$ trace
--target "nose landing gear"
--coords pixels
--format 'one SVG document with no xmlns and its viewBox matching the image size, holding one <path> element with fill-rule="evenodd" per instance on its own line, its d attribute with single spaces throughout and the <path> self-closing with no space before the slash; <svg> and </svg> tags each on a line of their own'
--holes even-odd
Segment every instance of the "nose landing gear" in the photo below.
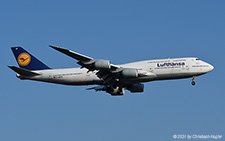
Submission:
<svg viewBox="0 0 225 141">
<path fill-rule="evenodd" d="M 192 79 L 191 85 L 192 83 L 193 87 L 196 83 L 195 81 L 196 77 L 195 75 Z"/>
</svg>

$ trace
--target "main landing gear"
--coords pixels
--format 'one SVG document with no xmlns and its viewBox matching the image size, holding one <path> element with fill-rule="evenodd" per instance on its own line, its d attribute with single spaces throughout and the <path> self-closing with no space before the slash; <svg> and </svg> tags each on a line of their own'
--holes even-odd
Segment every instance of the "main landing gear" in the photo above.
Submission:
<svg viewBox="0 0 225 141">
<path fill-rule="evenodd" d="M 191 85 L 192 83 L 193 87 L 196 83 L 195 81 L 196 77 L 195 75 L 192 79 Z"/>
</svg>

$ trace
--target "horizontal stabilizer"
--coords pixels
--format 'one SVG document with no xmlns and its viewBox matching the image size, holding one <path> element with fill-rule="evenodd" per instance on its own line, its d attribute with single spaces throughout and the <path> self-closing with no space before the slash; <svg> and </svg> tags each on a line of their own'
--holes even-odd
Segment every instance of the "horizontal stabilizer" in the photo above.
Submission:
<svg viewBox="0 0 225 141">
<path fill-rule="evenodd" d="M 8 66 L 9 68 L 21 75 L 28 76 L 34 76 L 39 75 L 41 74 L 37 73 L 21 68 L 19 68 L 15 66 Z"/>
</svg>

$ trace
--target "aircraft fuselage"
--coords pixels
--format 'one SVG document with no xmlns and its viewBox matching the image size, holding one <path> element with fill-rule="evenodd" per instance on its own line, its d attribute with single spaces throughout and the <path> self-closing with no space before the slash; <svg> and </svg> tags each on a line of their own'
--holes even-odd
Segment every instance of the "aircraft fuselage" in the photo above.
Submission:
<svg viewBox="0 0 225 141">
<path fill-rule="evenodd" d="M 119 80 L 125 85 L 136 83 L 146 82 L 158 80 L 179 79 L 202 75 L 213 70 L 213 66 L 207 63 L 196 58 L 173 58 L 175 59 L 170 59 L 150 60 L 137 62 L 119 65 L 118 66 L 125 68 L 134 68 L 138 70 L 139 77 L 135 78 L 123 78 Z M 48 69 L 44 70 L 32 71 L 42 74 L 40 75 L 30 77 L 17 74 L 17 78 L 18 77 L 22 79 L 27 79 L 46 82 L 53 83 L 69 85 L 93 85 L 95 84 L 102 85 L 103 81 L 96 76 L 97 71 L 89 71 L 85 68 L 70 68 L 68 69 Z"/>
</svg>

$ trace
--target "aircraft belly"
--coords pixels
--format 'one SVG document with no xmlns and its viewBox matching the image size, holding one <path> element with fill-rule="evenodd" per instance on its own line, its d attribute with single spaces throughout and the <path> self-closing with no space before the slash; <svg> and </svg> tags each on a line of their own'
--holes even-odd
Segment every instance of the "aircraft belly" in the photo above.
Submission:
<svg viewBox="0 0 225 141">
<path fill-rule="evenodd" d="M 173 79 L 186 78 L 191 77 L 193 76 L 188 73 L 175 73 L 173 74 L 163 74 L 157 75 L 156 81 L 157 80 L 162 80 Z"/>
<path fill-rule="evenodd" d="M 40 76 L 35 77 L 31 77 L 27 79 L 38 81 L 53 83 L 59 84 L 72 85 L 88 85 L 97 84 L 101 84 L 100 79 L 97 78 L 97 75 L 96 77 L 83 74 L 79 75 L 68 75 L 56 74 L 52 74 L 48 73 L 50 74 L 44 74 Z"/>
<path fill-rule="evenodd" d="M 85 76 L 81 75 L 82 76 L 75 76 L 64 78 L 64 80 L 62 81 L 64 84 L 73 85 L 89 85 L 94 84 L 93 79 L 93 78 L 89 76 Z"/>
<path fill-rule="evenodd" d="M 121 83 L 123 83 L 125 85 L 136 83 L 139 83 L 152 81 L 156 78 L 154 77 L 137 77 L 139 78 L 125 79 L 121 79 Z"/>
</svg>

